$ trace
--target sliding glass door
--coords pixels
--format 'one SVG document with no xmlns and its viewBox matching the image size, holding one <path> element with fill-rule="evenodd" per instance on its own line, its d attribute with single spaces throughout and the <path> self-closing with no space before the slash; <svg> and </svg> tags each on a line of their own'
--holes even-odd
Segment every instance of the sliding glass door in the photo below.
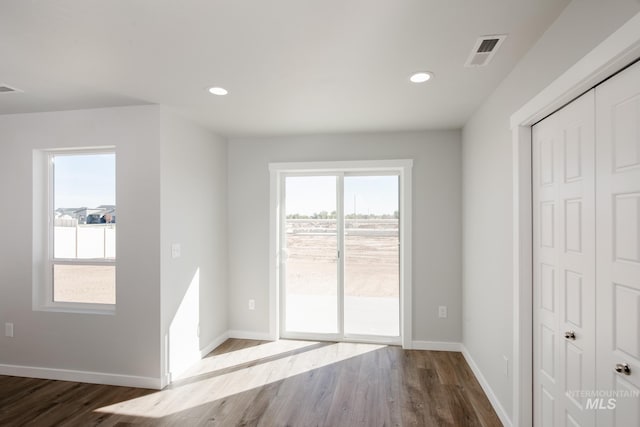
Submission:
<svg viewBox="0 0 640 427">
<path fill-rule="evenodd" d="M 358 339 L 370 341 L 397 341 L 400 335 L 399 254 L 399 176 L 395 174 L 386 175 L 370 173 L 334 173 L 323 175 L 284 175 L 282 184 L 283 194 L 281 216 L 281 284 L 282 336 L 293 338 L 328 339 Z"/>
<path fill-rule="evenodd" d="M 286 196 L 284 226 L 285 235 L 283 252 L 285 260 L 285 270 L 283 287 L 285 299 L 285 330 L 302 333 L 339 334 L 338 305 L 338 250 L 339 246 L 337 228 L 337 176 L 292 176 L 285 179 L 285 192 Z"/>
<path fill-rule="evenodd" d="M 344 176 L 344 255 L 344 335 L 356 335 L 399 336 L 399 221 L 398 176 Z"/>
</svg>

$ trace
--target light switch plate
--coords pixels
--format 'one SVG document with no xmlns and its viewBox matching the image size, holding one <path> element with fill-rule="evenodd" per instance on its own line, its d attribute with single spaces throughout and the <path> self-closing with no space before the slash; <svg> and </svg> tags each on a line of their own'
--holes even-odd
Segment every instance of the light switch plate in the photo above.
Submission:
<svg viewBox="0 0 640 427">
<path fill-rule="evenodd" d="M 173 259 L 179 258 L 181 255 L 181 245 L 177 243 L 173 243 L 171 247 L 171 255 Z"/>
</svg>

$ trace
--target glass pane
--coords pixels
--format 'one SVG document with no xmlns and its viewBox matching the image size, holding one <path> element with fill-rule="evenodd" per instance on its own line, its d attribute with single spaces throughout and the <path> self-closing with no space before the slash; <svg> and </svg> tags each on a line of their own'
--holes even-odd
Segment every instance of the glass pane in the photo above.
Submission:
<svg viewBox="0 0 640 427">
<path fill-rule="evenodd" d="M 115 189 L 115 153 L 86 154 L 64 153 L 53 156 L 53 256 L 54 260 L 53 273 L 53 301 L 58 302 L 67 302 L 109 304 L 115 304 L 115 265 L 66 265 L 55 264 L 55 259 L 80 260 L 94 259 L 115 260 L 116 220 Z"/>
<path fill-rule="evenodd" d="M 399 182 L 397 176 L 346 176 L 344 180 L 345 242 L 345 298 L 344 302 L 345 334 L 354 334 L 388 336 L 399 336 L 399 201 L 398 188 Z"/>
<path fill-rule="evenodd" d="M 336 176 L 322 176 L 320 177 L 286 177 L 286 236 L 285 241 L 286 265 L 285 288 L 286 306 L 285 327 L 287 331 L 323 333 L 338 333 L 337 314 L 338 301 L 337 288 L 337 230 L 336 207 Z"/>
<path fill-rule="evenodd" d="M 56 302 L 71 302 L 105 304 L 115 304 L 116 300 L 115 287 L 115 266 L 111 265 L 107 266 L 79 265 L 58 265 L 53 266 L 54 291 L 52 299 Z"/>
<path fill-rule="evenodd" d="M 116 217 L 115 192 L 115 153 L 106 154 L 62 154 L 54 156 L 53 176 L 54 224 L 54 258 L 63 259 L 115 259 Z"/>
</svg>

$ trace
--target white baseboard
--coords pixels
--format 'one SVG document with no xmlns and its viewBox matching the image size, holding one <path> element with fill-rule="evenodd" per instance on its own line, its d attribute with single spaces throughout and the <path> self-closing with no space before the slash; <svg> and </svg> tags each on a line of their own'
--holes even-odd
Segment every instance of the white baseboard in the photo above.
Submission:
<svg viewBox="0 0 640 427">
<path fill-rule="evenodd" d="M 184 365 L 168 374 L 166 376 L 162 385 L 164 387 L 179 379 L 183 379 L 190 369 L 209 354 L 212 351 L 223 343 L 228 339 L 228 333 L 224 332 L 198 351 L 193 351 L 190 358 Z"/>
<path fill-rule="evenodd" d="M 155 389 L 159 390 L 163 388 L 171 382 L 171 378 L 168 374 L 166 378 L 143 377 L 95 372 L 61 369 L 13 365 L 0 364 L 0 375 L 14 376 L 32 378 L 68 381 L 97 384 Z M 210 343 L 200 350 L 200 358 L 204 357 L 229 338 L 230 332 L 225 332 L 210 342 Z M 262 339 L 260 338 L 246 338 L 249 339 Z M 252 335 L 248 333 L 245 335 Z"/>
<path fill-rule="evenodd" d="M 249 331 L 234 330 L 230 330 L 228 333 L 228 338 L 243 339 L 252 340 L 269 341 L 273 341 L 272 336 L 268 333 L 264 333 Z"/>
<path fill-rule="evenodd" d="M 443 351 L 462 352 L 462 347 L 461 343 L 457 342 L 450 342 L 428 341 L 412 341 L 412 349 L 419 350 Z"/>
<path fill-rule="evenodd" d="M 200 358 L 203 358 L 216 348 L 226 341 L 229 337 L 229 332 L 224 332 L 219 336 L 215 338 L 206 346 L 200 350 Z"/>
<path fill-rule="evenodd" d="M 162 389 L 162 378 L 144 377 L 125 375 L 73 370 L 46 368 L 15 365 L 8 365 L 0 364 L 0 375 L 56 380 L 108 385 L 156 389 Z"/>
<path fill-rule="evenodd" d="M 412 341 L 412 349 L 420 350 L 443 351 L 461 352 L 488 398 L 492 406 L 496 412 L 499 418 L 505 427 L 512 427 L 511 420 L 492 389 L 468 351 L 462 343 L 454 342 L 420 341 Z"/>
<path fill-rule="evenodd" d="M 506 427 L 511 427 L 512 425 L 511 419 L 498 399 L 493 390 L 485 378 L 477 365 L 464 345 L 461 345 L 462 353 L 464 357 L 477 379 L 502 423 Z"/>
</svg>

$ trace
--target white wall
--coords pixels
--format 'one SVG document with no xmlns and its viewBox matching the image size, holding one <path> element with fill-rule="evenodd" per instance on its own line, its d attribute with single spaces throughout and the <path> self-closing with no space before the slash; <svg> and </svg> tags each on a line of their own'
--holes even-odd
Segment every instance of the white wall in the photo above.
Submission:
<svg viewBox="0 0 640 427">
<path fill-rule="evenodd" d="M 0 323 L 14 322 L 16 337 L 8 338 L 0 333 L 0 372 L 8 372 L 8 365 L 96 372 L 134 377 L 149 385 L 157 383 L 160 377 L 160 244 L 160 185 L 159 106 L 140 106 L 117 108 L 0 116 L 0 202 Z M 118 224 L 117 249 L 117 307 L 114 315 L 96 315 L 32 311 L 32 236 L 33 150 L 69 147 L 85 147 L 115 145 L 116 149 Z"/>
<path fill-rule="evenodd" d="M 504 374 L 505 363 L 502 356 L 512 357 L 512 305 L 512 155 L 509 122 L 510 115 L 640 10 L 640 3 L 635 0 L 574 0 L 564 11 L 497 89 L 476 112 L 463 129 L 463 274 L 464 278 L 463 297 L 463 343 L 507 413 L 512 414 L 512 379 Z"/>
<path fill-rule="evenodd" d="M 413 176 L 413 340 L 459 342 L 461 338 L 461 153 L 460 131 L 430 131 L 432 132 L 340 135 L 322 135 L 302 137 L 244 138 L 229 140 L 228 168 L 229 186 L 228 202 L 229 230 L 229 328 L 233 331 L 247 332 L 253 335 L 267 336 L 269 325 L 268 309 L 269 273 L 269 175 L 268 162 L 397 159 L 414 159 Z M 437 318 L 438 305 L 448 305 L 450 316 L 446 319 Z M 247 302 L 251 298 L 256 300 L 256 311 L 248 311 Z"/>
<path fill-rule="evenodd" d="M 168 347 L 163 352 L 163 365 L 175 377 L 200 358 L 201 351 L 209 349 L 216 339 L 227 332 L 227 199 L 227 145 L 225 140 L 181 118 L 162 107 L 161 118 L 161 247 L 162 279 L 162 338 Z M 181 245 L 181 254 L 179 258 L 172 258 L 171 247 L 176 243 Z"/>
</svg>

